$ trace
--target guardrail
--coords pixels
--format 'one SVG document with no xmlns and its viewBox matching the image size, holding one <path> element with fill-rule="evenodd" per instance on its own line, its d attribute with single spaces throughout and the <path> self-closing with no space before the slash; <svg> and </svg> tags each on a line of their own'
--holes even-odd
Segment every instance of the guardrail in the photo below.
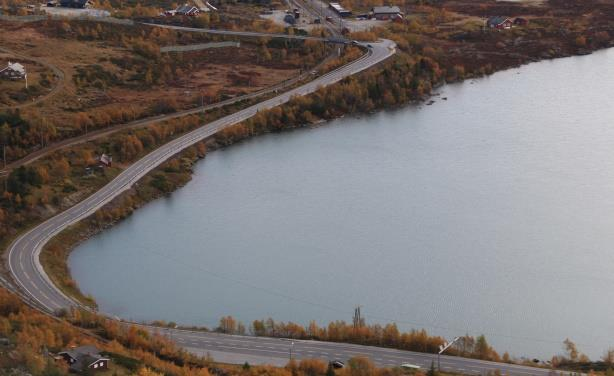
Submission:
<svg viewBox="0 0 614 376">
<path fill-rule="evenodd" d="M 42 21 L 50 19 L 53 20 L 67 20 L 65 19 L 102 22 L 116 24 L 129 25 L 133 25 L 136 23 L 129 19 L 122 19 L 111 17 L 98 17 L 85 14 L 81 15 L 67 15 L 55 14 L 33 15 L 20 16 L 4 15 L 0 14 L 0 21 L 17 22 L 25 23 Z"/>
<path fill-rule="evenodd" d="M 240 47 L 240 42 L 224 41 L 226 42 L 216 42 L 206 43 L 187 45 L 177 45 L 162 47 L 160 48 L 160 52 L 181 52 L 196 51 L 213 48 L 234 47 Z"/>
</svg>

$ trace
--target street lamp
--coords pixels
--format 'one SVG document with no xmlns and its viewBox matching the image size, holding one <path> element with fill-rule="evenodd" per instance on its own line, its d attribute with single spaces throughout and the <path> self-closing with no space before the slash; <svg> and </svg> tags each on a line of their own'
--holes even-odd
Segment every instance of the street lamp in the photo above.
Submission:
<svg viewBox="0 0 614 376">
<path fill-rule="evenodd" d="M 459 337 L 455 337 L 450 343 L 444 342 L 445 343 L 439 346 L 439 350 L 437 358 L 438 362 L 438 370 L 441 371 L 440 360 L 440 355 L 446 350 L 450 347 L 457 341 L 461 338 Z"/>
<path fill-rule="evenodd" d="M 292 341 L 290 346 L 289 349 L 289 360 L 292 361 L 292 352 L 294 344 L 294 341 Z"/>
</svg>

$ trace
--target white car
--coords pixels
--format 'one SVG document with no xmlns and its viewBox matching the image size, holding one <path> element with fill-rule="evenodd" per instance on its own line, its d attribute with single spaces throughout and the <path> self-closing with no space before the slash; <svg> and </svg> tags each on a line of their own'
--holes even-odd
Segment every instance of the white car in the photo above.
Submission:
<svg viewBox="0 0 614 376">
<path fill-rule="evenodd" d="M 402 368 L 405 369 L 418 370 L 422 368 L 420 366 L 408 363 L 403 363 L 399 366 Z"/>
</svg>

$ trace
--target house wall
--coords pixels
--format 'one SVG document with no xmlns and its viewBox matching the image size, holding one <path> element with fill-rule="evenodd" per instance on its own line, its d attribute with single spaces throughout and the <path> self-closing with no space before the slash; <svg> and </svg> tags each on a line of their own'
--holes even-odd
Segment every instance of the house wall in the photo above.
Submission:
<svg viewBox="0 0 614 376">
<path fill-rule="evenodd" d="M 63 360 L 69 364 L 71 364 L 75 362 L 75 359 L 74 359 L 67 354 L 59 354 L 62 356 Z"/>
<path fill-rule="evenodd" d="M 106 369 L 108 369 L 108 361 L 106 360 L 99 360 L 91 365 L 89 368 L 97 370 Z"/>
<path fill-rule="evenodd" d="M 10 69 L 3 70 L 5 71 L 0 72 L 0 76 L 5 78 L 12 79 L 19 79 L 24 78 L 24 74 L 23 76 L 21 73 L 14 71 Z"/>
<path fill-rule="evenodd" d="M 376 13 L 378 14 L 374 14 L 374 18 L 378 20 L 389 20 L 397 16 L 399 14 L 397 13 Z"/>
</svg>

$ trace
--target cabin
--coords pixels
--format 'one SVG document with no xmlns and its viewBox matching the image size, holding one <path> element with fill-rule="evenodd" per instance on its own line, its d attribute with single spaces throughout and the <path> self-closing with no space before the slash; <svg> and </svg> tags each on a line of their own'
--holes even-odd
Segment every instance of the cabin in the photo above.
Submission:
<svg viewBox="0 0 614 376">
<path fill-rule="evenodd" d="M 70 8 L 83 9 L 88 8 L 92 6 L 92 1 L 90 0 L 59 0 L 59 7 Z"/>
<path fill-rule="evenodd" d="M 329 2 L 329 8 L 339 15 L 340 17 L 344 18 L 348 17 L 352 15 L 352 12 L 342 7 L 339 3 L 335 2 L 331 2 L 330 4 Z"/>
<path fill-rule="evenodd" d="M 25 68 L 22 64 L 18 63 L 12 63 L 9 61 L 6 68 L 0 70 L 0 77 L 13 80 L 25 79 L 27 75 Z"/>
<path fill-rule="evenodd" d="M 371 18 L 374 18 L 378 20 L 391 20 L 399 18 L 403 19 L 403 13 L 398 6 L 376 6 L 371 9 Z"/>
<path fill-rule="evenodd" d="M 490 17 L 486 22 L 486 26 L 490 28 L 501 29 L 511 29 L 511 28 L 513 24 L 512 20 L 506 17 L 498 16 L 494 17 Z"/>
<path fill-rule="evenodd" d="M 197 16 L 199 15 L 201 11 L 198 7 L 190 5 L 189 6 L 187 3 L 181 6 L 180 6 L 175 10 L 175 14 L 179 15 L 192 16 Z"/>
<path fill-rule="evenodd" d="M 108 369 L 108 365 L 109 359 L 102 356 L 95 346 L 88 345 L 82 346 L 63 351 L 57 354 L 69 365 L 69 371 L 81 374 L 85 372 L 89 372 L 92 370 L 104 370 Z"/>
<path fill-rule="evenodd" d="M 514 20 L 513 24 L 516 26 L 523 26 L 527 25 L 529 21 L 525 18 L 520 17 L 516 17 Z"/>
<path fill-rule="evenodd" d="M 99 158 L 98 160 L 101 166 L 107 167 L 111 167 L 112 165 L 112 157 L 108 155 L 103 153 Z"/>
</svg>

